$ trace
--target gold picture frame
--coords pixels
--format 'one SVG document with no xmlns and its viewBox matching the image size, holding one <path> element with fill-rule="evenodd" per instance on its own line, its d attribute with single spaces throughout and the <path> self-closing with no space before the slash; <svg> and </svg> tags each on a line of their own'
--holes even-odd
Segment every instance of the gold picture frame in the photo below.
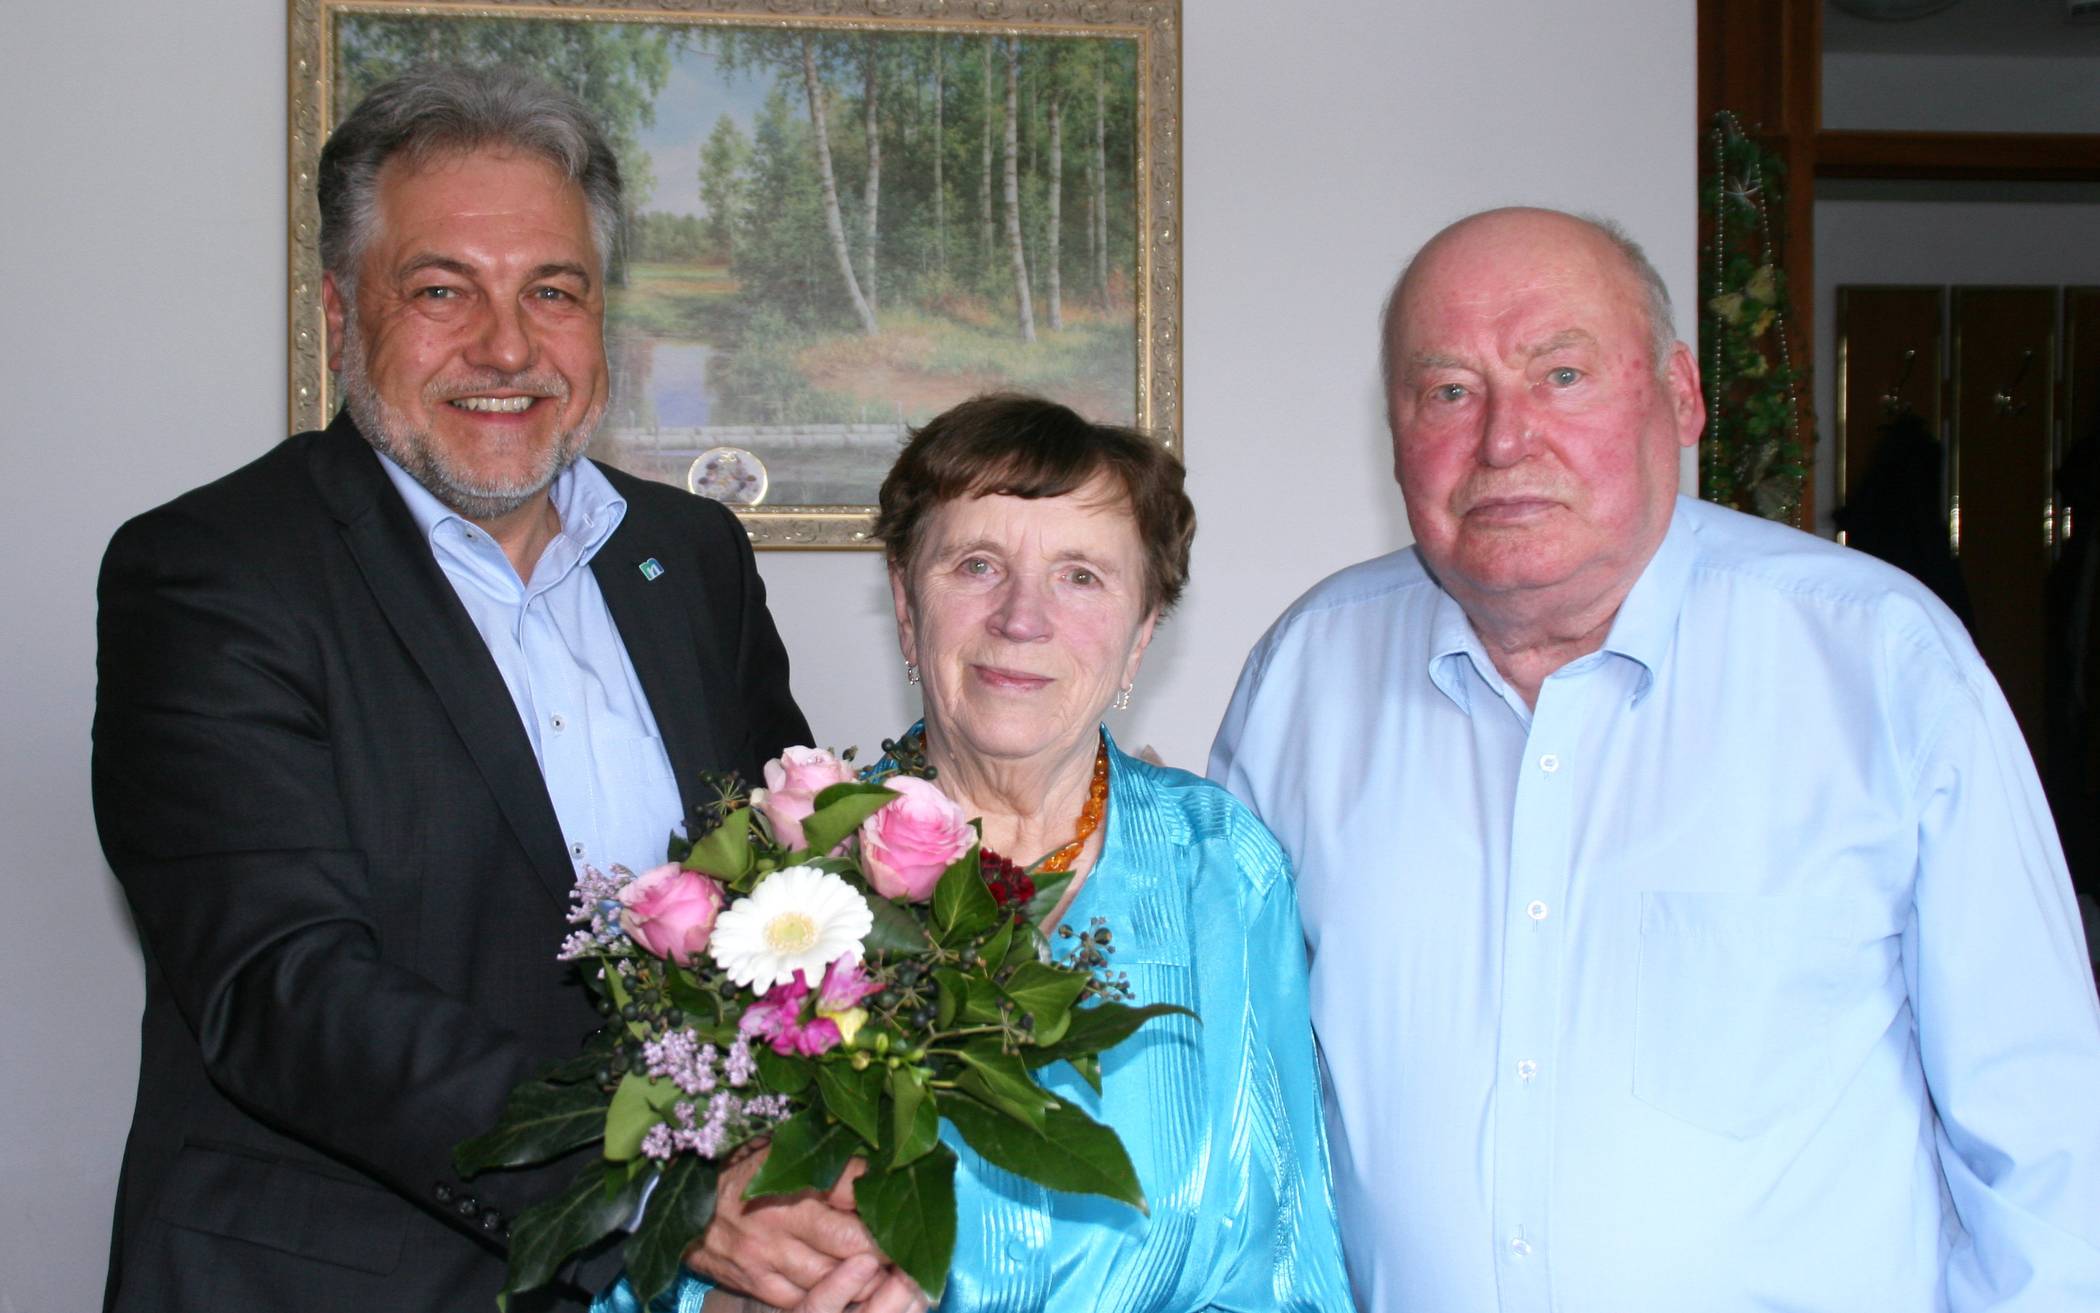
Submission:
<svg viewBox="0 0 2100 1313">
<path fill-rule="evenodd" d="M 369 83 L 427 58 L 547 60 L 550 76 L 599 100 L 631 190 L 606 326 L 616 405 L 590 454 L 731 501 L 757 547 L 872 548 L 873 490 L 906 426 L 973 392 L 1006 386 L 1043 392 L 1103 421 L 1135 423 L 1180 452 L 1180 9 L 1178 0 L 667 0 L 624 5 L 548 0 L 290 0 L 290 405 L 296 429 L 325 425 L 337 402 L 326 364 L 314 174 L 327 131 Z M 826 213 L 829 255 L 802 250 L 812 189 Z M 829 185 L 815 190 L 794 175 L 797 152 Z M 856 261 L 875 296 L 857 292 Z"/>
</svg>

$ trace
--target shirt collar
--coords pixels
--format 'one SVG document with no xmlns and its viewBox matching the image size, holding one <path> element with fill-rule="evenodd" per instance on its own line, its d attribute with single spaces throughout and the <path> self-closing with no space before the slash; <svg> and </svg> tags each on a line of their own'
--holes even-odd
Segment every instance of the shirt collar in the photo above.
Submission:
<svg viewBox="0 0 2100 1313">
<path fill-rule="evenodd" d="M 557 476 L 548 493 L 561 522 L 560 536 L 569 539 L 578 565 L 589 561 L 621 523 L 628 505 L 593 461 L 579 458 Z M 422 535 L 435 552 L 438 548 L 438 533 L 446 524 L 471 525 L 470 521 L 445 504 L 388 455 L 374 447 L 374 451 Z"/>
<path fill-rule="evenodd" d="M 1623 601 L 1602 646 L 1602 651 L 1631 660 L 1642 669 L 1632 700 L 1638 702 L 1653 685 L 1672 644 L 1696 554 L 1696 532 L 1691 515 L 1683 512 L 1684 496 L 1677 497 L 1664 539 Z M 1430 627 L 1429 674 L 1433 683 L 1468 717 L 1472 712 L 1469 681 L 1464 676 L 1468 665 L 1515 710 L 1523 705 L 1506 686 L 1460 605 L 1440 585 Z"/>
<path fill-rule="evenodd" d="M 1471 716 L 1470 685 L 1464 674 L 1469 664 L 1484 681 L 1499 678 L 1462 607 L 1439 583 L 1430 626 L 1430 677 L 1437 687 L 1466 715 Z"/>
<path fill-rule="evenodd" d="M 1673 504 L 1670 522 L 1664 538 L 1621 605 L 1605 641 L 1603 650 L 1630 659 L 1642 668 L 1633 697 L 1636 704 L 1649 691 L 1661 671 L 1673 643 L 1696 556 L 1696 529 L 1693 516 L 1685 511 L 1686 499 L 1680 495 Z"/>
</svg>

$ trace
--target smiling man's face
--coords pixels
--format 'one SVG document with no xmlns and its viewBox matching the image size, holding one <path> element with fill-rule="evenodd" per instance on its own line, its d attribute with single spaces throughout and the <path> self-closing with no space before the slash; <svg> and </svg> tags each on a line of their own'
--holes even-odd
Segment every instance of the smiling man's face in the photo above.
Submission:
<svg viewBox="0 0 2100 1313">
<path fill-rule="evenodd" d="M 477 151 L 437 157 L 414 166 L 396 158 L 379 173 L 373 234 L 360 262 L 354 299 L 344 297 L 332 277 L 323 285 L 333 366 L 341 373 L 346 405 L 365 436 L 449 506 L 485 527 L 527 507 L 584 448 L 602 417 L 607 397 L 602 271 L 582 190 L 551 164 L 533 155 Z"/>
</svg>

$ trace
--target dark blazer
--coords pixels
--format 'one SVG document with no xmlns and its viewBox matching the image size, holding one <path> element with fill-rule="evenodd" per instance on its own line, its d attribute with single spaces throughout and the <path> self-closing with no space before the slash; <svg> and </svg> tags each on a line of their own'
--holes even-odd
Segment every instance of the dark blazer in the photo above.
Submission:
<svg viewBox="0 0 2100 1313">
<path fill-rule="evenodd" d="M 454 1177 L 450 1148 L 492 1124 L 512 1083 L 546 1061 L 571 1054 L 597 1021 L 570 969 L 556 962 L 573 874 L 563 838 L 514 704 L 485 646 L 367 443 L 342 417 L 326 431 L 296 435 L 251 465 L 126 524 L 113 539 L 102 569 L 92 787 L 102 844 L 134 913 L 147 971 L 139 1094 L 119 1184 L 106 1310 L 484 1310 L 501 1285 L 505 1219 L 575 1170 Z M 717 504 L 607 470 L 629 511 L 591 564 L 659 724 L 686 805 L 699 801 L 699 772 L 733 767 L 750 777 L 784 745 L 809 742 L 745 533 Z M 652 582 L 637 567 L 652 557 L 663 569 Z"/>
</svg>

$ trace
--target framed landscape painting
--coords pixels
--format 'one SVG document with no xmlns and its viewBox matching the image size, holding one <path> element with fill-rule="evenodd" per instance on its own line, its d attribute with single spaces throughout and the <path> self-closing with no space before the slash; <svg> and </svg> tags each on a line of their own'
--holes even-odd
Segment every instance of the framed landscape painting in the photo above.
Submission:
<svg viewBox="0 0 2100 1313">
<path fill-rule="evenodd" d="M 589 453 L 612 465 L 732 504 L 760 547 L 868 547 L 876 491 L 909 427 L 978 392 L 1011 388 L 1048 395 L 1097 420 L 1140 425 L 1179 450 L 1179 7 L 1175 0 L 664 0 L 628 7 L 533 0 L 493 3 L 291 0 L 291 401 L 295 428 L 321 427 L 338 402 L 326 364 L 313 173 L 329 128 L 375 84 L 421 63 L 445 61 L 532 68 L 600 114 L 626 181 L 624 228 L 608 263 L 607 338 L 613 402 Z"/>
</svg>

